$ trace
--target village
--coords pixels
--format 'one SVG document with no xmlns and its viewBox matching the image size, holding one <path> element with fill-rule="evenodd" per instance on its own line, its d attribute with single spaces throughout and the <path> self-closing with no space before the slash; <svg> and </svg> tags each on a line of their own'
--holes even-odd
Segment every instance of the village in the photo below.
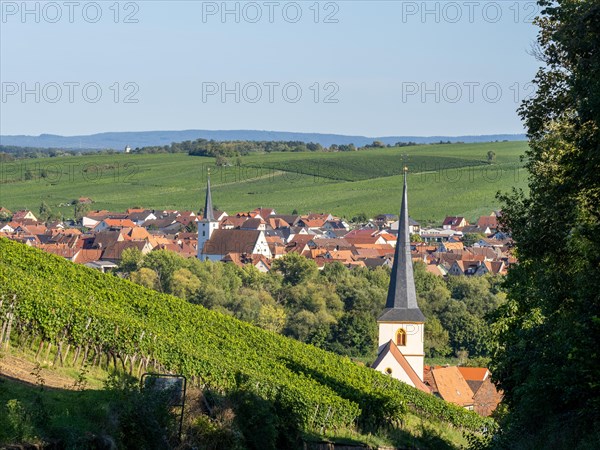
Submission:
<svg viewBox="0 0 600 450">
<path fill-rule="evenodd" d="M 168 250 L 186 257 L 198 257 L 241 265 L 252 264 L 262 271 L 269 271 L 271 261 L 293 251 L 315 261 L 320 269 L 329 263 L 340 262 L 349 268 L 362 267 L 392 266 L 398 228 L 398 216 L 391 214 L 381 214 L 363 224 L 350 224 L 328 213 L 280 214 L 272 208 L 262 208 L 231 214 L 213 209 L 212 216 L 215 224 L 209 240 L 201 238 L 196 231 L 204 216 L 192 211 L 132 209 L 122 212 L 99 210 L 87 212 L 79 222 L 68 221 L 42 222 L 30 210 L 11 211 L 1 207 L 0 212 L 7 220 L 0 222 L 0 234 L 5 237 L 105 272 L 117 267 L 124 250 L 137 247 L 143 254 L 158 250 Z M 481 217 L 472 225 L 463 217 L 447 217 L 439 227 L 425 228 L 410 219 L 411 253 L 413 260 L 424 261 L 429 272 L 441 276 L 480 276 L 487 273 L 504 274 L 515 259 L 511 254 L 512 243 L 510 238 L 498 229 L 498 212 L 493 212 L 488 216 Z"/>
<path fill-rule="evenodd" d="M 503 275 L 516 260 L 511 252 L 512 244 L 510 237 L 499 229 L 499 211 L 481 217 L 472 225 L 463 217 L 447 216 L 440 227 L 423 227 L 408 216 L 405 184 L 401 215 L 381 214 L 363 223 L 349 223 L 329 213 L 281 214 L 271 208 L 262 207 L 229 215 L 212 207 L 212 193 L 209 179 L 202 212 L 132 208 L 123 213 L 101 210 L 86 212 L 78 222 L 42 222 L 30 210 L 12 212 L 5 208 L 0 208 L 1 217 L 8 219 L 0 224 L 0 235 L 103 272 L 111 272 L 117 269 L 126 249 L 137 249 L 143 254 L 159 250 L 172 251 L 184 257 L 233 264 L 239 266 L 252 265 L 262 272 L 269 272 L 272 261 L 294 252 L 314 261 L 319 269 L 337 261 L 349 269 L 360 268 L 390 267 L 391 280 L 385 309 L 379 318 L 379 343 L 378 356 L 371 367 L 421 390 L 485 416 L 491 415 L 503 397 L 491 380 L 491 373 L 486 367 L 434 366 L 425 365 L 423 349 L 425 318 L 418 307 L 414 285 L 412 263 L 418 261 L 424 263 L 427 271 L 439 277 Z M 92 204 L 91 198 L 78 198 L 76 204 Z"/>
</svg>

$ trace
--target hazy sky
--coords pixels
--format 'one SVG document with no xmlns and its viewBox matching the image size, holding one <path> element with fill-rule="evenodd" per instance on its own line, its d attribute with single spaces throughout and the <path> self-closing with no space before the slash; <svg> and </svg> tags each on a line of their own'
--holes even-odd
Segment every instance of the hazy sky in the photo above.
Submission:
<svg viewBox="0 0 600 450">
<path fill-rule="evenodd" d="M 0 24 L 1 134 L 84 134 L 108 131 L 206 129 L 251 129 L 371 135 L 443 135 L 519 133 L 524 130 L 515 111 L 521 98 L 532 92 L 529 84 L 539 64 L 528 52 L 537 32 L 530 20 L 538 10 L 534 1 L 462 2 L 351 1 L 251 2 L 148 1 L 136 2 L 26 2 L 1 1 L 2 15 Z"/>
</svg>

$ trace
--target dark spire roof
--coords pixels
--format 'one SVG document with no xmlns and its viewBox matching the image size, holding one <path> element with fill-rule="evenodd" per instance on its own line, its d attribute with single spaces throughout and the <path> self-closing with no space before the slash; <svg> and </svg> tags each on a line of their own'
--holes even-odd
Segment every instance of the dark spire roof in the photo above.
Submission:
<svg viewBox="0 0 600 450">
<path fill-rule="evenodd" d="M 425 318 L 418 306 L 414 279 L 410 245 L 409 222 L 407 198 L 407 170 L 405 167 L 403 197 L 399 220 L 399 226 L 393 266 L 391 272 L 386 307 L 378 319 L 379 321 L 402 322 L 425 322 Z"/>
<path fill-rule="evenodd" d="M 216 221 L 214 217 L 213 210 L 211 193 L 210 184 L 210 171 L 207 177 L 207 184 L 204 211 L 203 210 L 204 215 L 203 220 L 206 221 L 214 222 Z"/>
</svg>

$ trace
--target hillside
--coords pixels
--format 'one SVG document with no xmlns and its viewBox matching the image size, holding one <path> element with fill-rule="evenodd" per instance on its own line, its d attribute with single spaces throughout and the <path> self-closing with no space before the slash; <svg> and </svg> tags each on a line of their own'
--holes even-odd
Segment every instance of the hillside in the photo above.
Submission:
<svg viewBox="0 0 600 450">
<path fill-rule="evenodd" d="M 273 334 L 226 316 L 144 288 L 110 275 L 106 275 L 11 241 L 0 239 L 0 297 L 3 301 L 0 316 L 4 322 L 13 313 L 11 341 L 22 343 L 16 334 L 21 330 L 26 333 L 28 345 L 42 346 L 50 343 L 62 354 L 72 348 L 76 365 L 82 364 L 84 354 L 95 361 L 104 359 L 116 368 L 138 374 L 145 370 L 171 371 L 186 375 L 193 385 L 214 389 L 224 393 L 241 389 L 272 404 L 278 416 L 302 432 L 322 435 L 335 430 L 375 431 L 381 427 L 393 428 L 414 415 L 425 421 L 477 432 L 492 425 L 491 421 L 419 391 L 370 369 L 357 365 L 349 359 Z"/>
<path fill-rule="evenodd" d="M 186 140 L 194 140 L 200 138 L 218 140 L 288 141 L 292 140 L 306 142 L 312 142 L 327 146 L 334 144 L 348 144 L 352 143 L 358 146 L 370 144 L 376 139 L 386 144 L 394 145 L 398 142 L 430 143 L 442 141 L 461 142 L 489 142 L 506 140 L 513 141 L 526 139 L 524 135 L 506 134 L 471 136 L 389 136 L 379 137 L 353 136 L 333 134 L 270 131 L 252 130 L 184 130 L 176 131 L 110 132 L 77 136 L 64 136 L 48 134 L 44 134 L 37 136 L 13 135 L 0 135 L 0 145 L 13 145 L 35 147 L 57 147 L 69 149 L 102 149 L 109 148 L 117 150 L 123 150 L 127 144 L 133 148 L 138 147 L 165 145 Z"/>
<path fill-rule="evenodd" d="M 409 183 L 411 187 L 411 215 L 418 221 L 439 222 L 447 215 L 462 215 L 472 220 L 500 206 L 494 195 L 499 191 L 508 191 L 512 186 L 526 189 L 526 177 L 519 158 L 526 148 L 526 142 L 505 142 L 501 143 L 434 145 L 397 148 L 375 149 L 343 153 L 276 153 L 245 156 L 231 161 L 232 167 L 214 167 L 214 158 L 191 156 L 183 154 L 127 154 L 66 157 L 23 160 L 2 165 L 1 205 L 12 210 L 27 208 L 36 211 L 43 200 L 55 211 L 60 211 L 67 217 L 72 216 L 73 209 L 64 205 L 81 196 L 92 197 L 96 209 L 124 210 L 136 205 L 156 209 L 200 210 L 208 167 L 212 170 L 213 197 L 216 207 L 231 212 L 253 209 L 259 206 L 272 207 L 282 213 L 290 213 L 295 209 L 301 213 L 327 211 L 349 219 L 362 212 L 370 216 L 382 213 L 398 213 L 402 168 L 405 163 L 410 167 Z M 492 164 L 487 162 L 487 151 L 493 151 L 497 157 Z"/>
</svg>

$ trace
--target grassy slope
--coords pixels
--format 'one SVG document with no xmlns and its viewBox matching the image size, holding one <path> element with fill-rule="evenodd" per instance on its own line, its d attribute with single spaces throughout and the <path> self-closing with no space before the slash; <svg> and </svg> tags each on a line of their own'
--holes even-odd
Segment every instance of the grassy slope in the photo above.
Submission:
<svg viewBox="0 0 600 450">
<path fill-rule="evenodd" d="M 273 207 L 284 214 L 296 209 L 300 212 L 328 211 L 349 218 L 362 211 L 371 216 L 380 213 L 394 213 L 398 210 L 403 162 L 403 155 L 407 154 L 411 173 L 409 180 L 411 188 L 411 216 L 420 221 L 440 221 L 447 214 L 463 215 L 471 219 L 499 207 L 494 195 L 500 190 L 507 191 L 513 186 L 526 188 L 525 172 L 520 167 L 519 156 L 525 151 L 526 142 L 508 142 L 501 143 L 437 145 L 371 150 L 349 153 L 287 153 L 252 155 L 242 157 L 242 167 L 213 168 L 213 202 L 220 208 L 232 212 L 263 206 Z M 29 208 L 36 211 L 42 201 L 67 215 L 72 215 L 72 207 L 57 207 L 80 196 L 91 196 L 96 202 L 95 207 L 120 210 L 136 205 L 151 208 L 185 209 L 196 210 L 201 208 L 207 168 L 213 166 L 214 159 L 177 154 L 167 155 L 129 155 L 120 154 L 23 161 L 3 164 L 1 169 L 0 204 L 10 209 Z M 35 174 L 46 168 L 48 178 L 24 181 L 23 177 L 28 168 Z M 488 150 L 496 152 L 496 162 L 491 166 L 484 161 Z"/>
<path fill-rule="evenodd" d="M 32 325 L 39 323 L 51 325 L 45 332 L 60 330 L 68 325 L 80 330 L 88 317 L 93 318 L 91 330 L 101 336 L 117 336 L 112 327 L 120 329 L 118 335 L 127 342 L 138 341 L 142 353 L 151 350 L 155 357 L 173 370 L 201 377 L 203 381 L 222 390 L 236 386 L 238 372 L 268 398 L 278 392 L 298 407 L 297 413 L 315 418 L 319 408 L 313 409 L 316 404 L 333 405 L 341 415 L 355 400 L 368 406 L 378 404 L 380 398 L 400 400 L 417 406 L 407 418 L 413 424 L 421 419 L 426 426 L 441 430 L 449 441 L 460 443 L 460 438 L 447 423 L 435 419 L 445 417 L 452 423 L 469 423 L 471 427 L 480 427 L 486 422 L 475 415 L 416 390 L 367 368 L 361 367 L 342 357 L 262 330 L 234 319 L 187 303 L 179 299 L 151 291 L 123 280 L 72 264 L 59 258 L 0 238 L 0 294 L 17 295 L 17 310 L 27 314 Z M 142 329 L 147 338 L 139 337 Z M 149 339 L 150 333 L 159 339 Z M 117 341 L 115 348 L 123 348 Z"/>
</svg>

